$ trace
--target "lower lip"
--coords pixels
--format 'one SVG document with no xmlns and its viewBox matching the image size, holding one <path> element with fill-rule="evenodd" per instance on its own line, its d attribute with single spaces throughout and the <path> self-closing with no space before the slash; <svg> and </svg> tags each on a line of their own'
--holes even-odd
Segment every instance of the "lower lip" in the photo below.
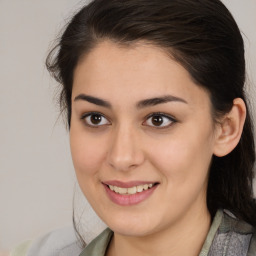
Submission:
<svg viewBox="0 0 256 256">
<path fill-rule="evenodd" d="M 107 194 L 111 201 L 115 203 L 116 204 L 123 206 L 129 206 L 138 204 L 145 200 L 154 192 L 158 185 L 158 184 L 147 190 L 130 195 L 123 195 L 116 193 L 109 188 L 106 184 L 103 184 L 107 193 Z"/>
</svg>

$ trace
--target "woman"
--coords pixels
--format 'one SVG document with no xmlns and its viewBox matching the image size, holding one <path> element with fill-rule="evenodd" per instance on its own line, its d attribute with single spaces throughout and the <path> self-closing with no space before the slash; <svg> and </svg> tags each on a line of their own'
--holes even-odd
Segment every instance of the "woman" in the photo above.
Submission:
<svg viewBox="0 0 256 256">
<path fill-rule="evenodd" d="M 47 60 L 48 69 L 62 86 L 60 97 L 61 109 L 65 111 L 69 127 L 72 157 L 79 185 L 85 196 L 97 214 L 109 227 L 93 241 L 81 249 L 81 256 L 92 255 L 102 256 L 131 255 L 256 255 L 256 241 L 254 228 L 256 224 L 256 208 L 252 190 L 253 170 L 255 154 L 252 123 L 246 97 L 244 93 L 245 73 L 244 48 L 242 37 L 236 24 L 230 13 L 219 0 L 150 0 L 94 0 L 75 15 L 64 32 L 57 47 L 51 52 Z M 67 243 L 50 255 L 79 255 L 77 245 Z M 30 255 L 46 247 L 44 238 L 19 255 Z"/>
</svg>

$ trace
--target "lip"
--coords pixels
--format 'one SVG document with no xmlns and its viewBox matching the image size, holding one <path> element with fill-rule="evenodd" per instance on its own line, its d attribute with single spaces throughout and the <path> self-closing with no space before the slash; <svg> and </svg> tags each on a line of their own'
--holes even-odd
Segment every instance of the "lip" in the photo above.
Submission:
<svg viewBox="0 0 256 256">
<path fill-rule="evenodd" d="M 113 203 L 114 203 L 121 206 L 129 206 L 136 205 L 144 201 L 150 197 L 158 187 L 159 183 L 153 182 L 140 182 L 136 181 L 124 183 L 119 181 L 113 181 L 111 182 L 106 182 L 102 183 L 105 189 L 107 195 Z M 127 195 L 123 195 L 116 193 L 109 188 L 108 185 L 118 186 L 120 187 L 127 188 L 135 186 L 147 184 L 151 184 L 151 183 L 155 184 L 153 187 L 147 190 L 142 191 L 135 194 Z"/>
</svg>

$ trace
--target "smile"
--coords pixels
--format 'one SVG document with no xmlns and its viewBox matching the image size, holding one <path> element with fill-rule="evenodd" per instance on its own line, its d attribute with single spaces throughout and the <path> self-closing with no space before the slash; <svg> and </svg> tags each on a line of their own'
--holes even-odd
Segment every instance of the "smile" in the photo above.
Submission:
<svg viewBox="0 0 256 256">
<path fill-rule="evenodd" d="M 151 196 L 160 184 L 157 182 L 158 183 L 151 182 L 145 183 L 147 182 L 140 182 L 138 181 L 125 183 L 118 181 L 110 181 L 112 182 L 101 183 L 104 185 L 106 193 L 110 200 L 116 204 L 122 206 L 130 206 L 138 204 L 144 201 Z"/>
<path fill-rule="evenodd" d="M 129 188 L 117 187 L 119 186 L 108 185 L 109 188 L 116 193 L 123 195 L 132 195 L 138 193 L 140 193 L 149 189 L 153 187 L 154 184 L 152 183 L 148 184 L 147 184 L 135 186 Z"/>
</svg>

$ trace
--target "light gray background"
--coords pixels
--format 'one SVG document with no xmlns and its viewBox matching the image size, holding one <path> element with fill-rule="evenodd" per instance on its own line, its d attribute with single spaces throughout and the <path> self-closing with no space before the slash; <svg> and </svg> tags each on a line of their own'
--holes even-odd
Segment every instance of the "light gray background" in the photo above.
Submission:
<svg viewBox="0 0 256 256">
<path fill-rule="evenodd" d="M 42 1 L 28 0 L 0 0 L 0 252 L 4 250 L 8 251 L 16 244 L 26 239 L 30 239 L 55 228 L 72 224 L 72 200 L 75 181 L 69 148 L 68 134 L 61 120 L 57 122 L 58 116 L 58 109 L 54 95 L 56 95 L 56 84 L 49 76 L 44 66 L 44 61 L 49 48 L 60 29 L 71 14 L 87 1 L 69 0 L 46 0 Z M 224 2 L 233 14 L 245 36 L 247 63 L 250 82 L 254 87 L 249 90 L 252 100 L 256 102 L 256 35 L 255 31 L 256 23 L 256 0 L 225 0 Z"/>
</svg>

